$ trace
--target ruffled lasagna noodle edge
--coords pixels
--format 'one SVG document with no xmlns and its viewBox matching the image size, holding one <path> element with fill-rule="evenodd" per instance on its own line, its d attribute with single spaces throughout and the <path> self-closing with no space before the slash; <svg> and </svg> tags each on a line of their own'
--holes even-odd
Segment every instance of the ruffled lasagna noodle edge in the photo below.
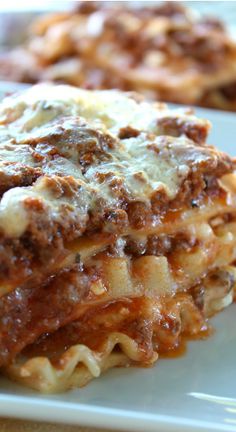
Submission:
<svg viewBox="0 0 236 432">
<path fill-rule="evenodd" d="M 127 366 L 131 363 L 141 361 L 141 354 L 137 343 L 125 334 L 117 332 L 113 332 L 107 339 L 105 344 L 100 352 L 93 351 L 86 346 L 81 344 L 74 345 L 67 350 L 60 358 L 58 367 L 54 366 L 50 360 L 46 357 L 35 357 L 26 361 L 22 360 L 12 364 L 3 370 L 12 379 L 18 382 L 45 393 L 61 392 L 70 388 L 84 386 L 91 380 L 100 376 L 103 371 L 118 366 Z M 154 353 L 150 362 L 151 364 L 158 359 L 158 354 Z M 118 344 L 121 351 L 115 352 L 114 350 Z"/>
</svg>

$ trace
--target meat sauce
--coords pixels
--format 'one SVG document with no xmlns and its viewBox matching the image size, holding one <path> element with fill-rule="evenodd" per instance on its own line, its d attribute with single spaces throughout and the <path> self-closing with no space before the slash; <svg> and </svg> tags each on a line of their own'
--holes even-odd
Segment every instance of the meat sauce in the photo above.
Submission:
<svg viewBox="0 0 236 432">
<path fill-rule="evenodd" d="M 9 294 L 3 296 L 0 300 L 0 364 L 6 364 L 10 361 L 23 349 L 30 344 L 35 344 L 29 349 L 45 352 L 54 350 L 49 347 L 54 345 L 58 339 L 61 345 L 59 352 L 64 350 L 73 344 L 84 343 L 93 349 L 98 350 L 111 331 L 121 331 L 138 341 L 144 352 L 149 353 L 152 345 L 163 355 L 179 348 L 182 338 L 181 321 L 179 317 L 179 311 L 174 308 L 177 299 L 173 297 L 173 303 L 169 304 L 164 298 L 161 305 L 159 301 L 150 305 L 146 298 L 118 300 L 111 302 L 107 300 L 103 305 L 103 296 L 99 296 L 99 301 L 91 291 L 91 284 L 101 277 L 97 267 L 85 267 L 79 260 L 72 268 L 61 271 L 55 276 L 49 278 L 42 284 L 32 287 L 31 285 L 16 289 Z M 200 322 L 199 331 L 195 328 L 194 332 L 201 337 L 205 331 L 204 319 L 201 323 L 202 315 L 202 305 L 195 300 L 194 293 L 188 296 L 190 309 Z M 179 237 L 176 245 L 179 249 L 183 241 L 182 249 L 194 247 L 185 237 Z M 100 258 L 104 258 L 105 251 L 100 254 Z M 193 311 L 191 302 L 197 305 Z M 154 309 L 159 316 L 154 318 Z M 100 305 L 93 304 L 100 301 Z M 117 324 L 116 318 L 121 320 Z M 191 331 L 191 321 L 189 325 Z"/>
<path fill-rule="evenodd" d="M 153 353 L 152 340 L 152 303 L 149 299 L 142 297 L 143 298 L 125 299 L 113 301 L 100 305 L 92 307 L 77 321 L 71 323 L 52 334 L 45 334 L 23 352 L 24 354 L 32 356 L 44 354 L 57 364 L 58 354 L 60 354 L 73 345 L 79 344 L 83 344 L 96 351 L 100 352 L 109 335 L 113 332 L 120 332 L 124 333 L 136 341 L 143 356 L 143 362 L 147 362 L 151 358 Z"/>
<path fill-rule="evenodd" d="M 83 313 L 86 308 L 84 302 L 90 298 L 91 300 L 90 285 L 96 276 L 96 273 L 89 273 L 80 268 L 80 264 L 76 264 L 71 270 L 67 270 L 48 280 L 44 285 L 40 285 L 33 289 L 30 287 L 18 288 L 0 299 L 0 365 L 5 364 L 12 360 L 18 352 L 19 352 L 27 345 L 34 342 L 42 333 L 54 331 L 79 317 Z"/>
<path fill-rule="evenodd" d="M 181 335 L 179 339 L 178 344 L 174 349 L 160 350 L 159 353 L 159 358 L 176 358 L 185 355 L 187 351 L 188 347 L 188 342 L 196 340 L 205 340 L 213 334 L 214 332 L 213 328 L 209 325 L 206 330 L 202 330 L 198 333 L 194 335 L 187 334 Z"/>
<path fill-rule="evenodd" d="M 141 364 L 146 365 L 151 362 L 153 354 L 156 350 L 161 357 L 172 357 L 183 354 L 185 351 L 186 341 L 190 339 L 202 339 L 207 337 L 211 333 L 201 313 L 195 309 L 195 313 L 198 313 L 198 322 L 196 327 L 196 318 L 192 315 L 192 320 L 187 331 L 183 327 L 178 308 L 176 310 L 176 305 L 182 298 L 177 296 L 177 297 L 162 304 L 152 299 L 143 297 L 130 299 L 122 299 L 91 308 L 81 317 L 79 321 L 75 321 L 51 334 L 49 333 L 44 334 L 33 344 L 28 346 L 22 353 L 25 357 L 48 356 L 55 366 L 60 367 L 60 355 L 70 347 L 77 344 L 83 344 L 96 352 L 103 352 L 104 346 L 109 336 L 114 332 L 120 332 L 126 334 L 138 344 L 138 348 L 141 355 Z"/>
<path fill-rule="evenodd" d="M 61 264 L 68 254 L 69 242 L 67 243 L 55 226 L 55 233 L 51 233 L 47 241 L 47 232 L 43 227 L 35 233 L 33 238 L 27 231 L 20 239 L 12 239 L 6 238 L 0 233 L 0 241 L 2 245 L 0 249 L 0 298 L 2 293 L 2 286 L 8 287 L 7 291 L 11 291 L 18 286 L 22 286 L 27 283 L 33 286 L 44 282 L 50 275 L 54 275 L 61 269 Z M 184 211 L 194 207 L 200 207 L 214 204 L 217 205 L 227 206 L 227 193 L 220 188 L 211 190 L 212 197 L 207 195 L 196 200 L 192 200 L 188 206 L 184 204 L 180 210 L 174 207 L 163 212 L 155 222 L 156 225 L 155 230 L 162 226 L 168 229 L 171 224 L 180 222 Z M 138 233 L 142 234 L 142 230 L 146 234 L 148 230 L 153 231 L 151 213 L 147 218 L 147 214 L 142 214 L 142 208 L 138 206 L 139 212 L 137 219 L 134 214 L 132 218 L 137 221 L 136 231 L 138 228 Z M 136 256 L 140 254 L 136 246 L 131 239 L 127 243 L 127 253 Z M 105 238 L 112 234 L 104 232 L 90 229 L 83 234 L 89 237 L 101 235 Z M 145 253 L 150 254 L 153 249 L 152 241 L 153 235 L 149 239 L 148 249 Z M 114 236 L 116 229 L 119 236 L 123 235 L 119 231 L 117 224 L 110 226 Z M 149 224 L 146 223 L 148 218 Z M 158 255 L 162 252 L 159 250 Z M 124 230 L 126 232 L 127 226 Z"/>
</svg>

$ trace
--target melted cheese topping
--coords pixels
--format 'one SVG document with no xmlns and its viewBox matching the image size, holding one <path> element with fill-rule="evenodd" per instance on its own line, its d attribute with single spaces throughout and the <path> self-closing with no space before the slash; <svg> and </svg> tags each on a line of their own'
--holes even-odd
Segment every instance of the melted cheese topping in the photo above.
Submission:
<svg viewBox="0 0 236 432">
<path fill-rule="evenodd" d="M 30 128 L 37 127 L 51 120 L 57 116 L 62 112 L 83 116 L 88 120 L 102 123 L 107 129 L 119 128 L 128 124 L 141 129 L 150 129 L 150 125 L 155 122 L 157 115 L 157 111 L 153 105 L 145 102 L 138 104 L 133 99 L 129 98 L 124 94 L 118 91 L 100 91 L 92 92 L 63 85 L 59 87 L 53 86 L 36 86 L 25 93 L 12 99 L 6 99 L 2 106 L 4 111 L 9 105 L 17 111 L 25 110 L 27 106 L 36 108 L 33 113 L 28 110 L 24 113 L 25 119 L 23 120 L 25 127 Z"/>
<path fill-rule="evenodd" d="M 213 149 L 199 146 L 184 137 L 160 136 L 158 120 L 166 117 L 175 119 L 177 125 L 193 123 L 200 127 L 208 122 L 177 111 L 169 111 L 165 105 L 140 101 L 124 93 L 117 91 L 89 91 L 66 86 L 38 85 L 21 94 L 6 98 L 2 103 L 0 109 L 0 160 L 14 163 L 19 162 L 24 172 L 25 165 L 42 169 L 42 174 L 51 177 L 71 176 L 78 185 L 78 192 L 73 191 L 70 197 L 57 197 L 47 182 L 38 181 L 31 186 L 12 189 L 4 194 L 0 206 L 0 226 L 8 236 L 19 236 L 24 233 L 32 217 L 25 205 L 28 198 L 37 198 L 48 212 L 48 218 L 54 221 L 61 221 L 66 202 L 70 207 L 73 222 L 77 218 L 86 219 L 87 212 L 91 210 L 96 213 L 96 206 L 103 204 L 104 208 L 119 208 L 121 191 L 126 200 L 149 203 L 154 192 L 162 190 L 170 200 L 175 197 L 194 166 L 195 171 L 206 163 L 216 165 L 223 157 Z M 119 139 L 120 130 L 129 127 L 135 131 L 134 137 Z"/>
<path fill-rule="evenodd" d="M 157 119 L 169 113 L 180 118 L 184 117 L 183 111 L 179 110 L 175 110 L 169 111 L 164 103 L 157 104 L 144 101 L 137 102 L 134 98 L 130 97 L 125 93 L 116 90 L 90 91 L 85 90 L 66 85 L 55 86 L 43 85 L 36 85 L 22 94 L 6 98 L 2 103 L 1 110 L 3 122 L 6 119 L 4 115 L 9 109 L 14 110 L 16 118 L 20 118 L 20 122 L 23 130 L 31 130 L 47 123 L 60 115 L 78 115 L 83 116 L 86 120 L 103 129 L 107 129 L 112 133 L 117 134 L 119 129 L 128 125 L 140 130 L 157 133 L 158 132 Z M 187 117 L 188 121 L 197 120 L 195 116 L 188 113 Z M 207 121 L 198 119 L 199 123 L 205 124 Z"/>
</svg>

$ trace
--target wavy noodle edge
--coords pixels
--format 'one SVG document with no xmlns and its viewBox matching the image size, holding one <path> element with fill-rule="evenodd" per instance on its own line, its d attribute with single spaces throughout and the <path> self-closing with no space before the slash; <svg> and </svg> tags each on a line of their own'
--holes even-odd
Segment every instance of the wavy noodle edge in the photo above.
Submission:
<svg viewBox="0 0 236 432">
<path fill-rule="evenodd" d="M 3 369 L 5 374 L 15 381 L 39 391 L 43 393 L 55 393 L 64 391 L 74 387 L 81 387 L 87 384 L 91 380 L 100 376 L 101 372 L 116 366 L 127 366 L 134 362 L 139 362 L 143 360 L 143 355 L 137 343 L 128 336 L 122 333 L 114 332 L 107 339 L 100 352 L 93 351 L 85 345 L 78 344 L 71 347 L 60 357 L 58 364 L 60 366 L 54 366 L 48 357 L 34 357 L 25 361 L 19 357 L 16 362 Z M 148 364 L 154 363 L 158 359 L 158 354 L 154 352 Z M 116 345 L 120 346 L 122 352 L 113 352 Z"/>
</svg>

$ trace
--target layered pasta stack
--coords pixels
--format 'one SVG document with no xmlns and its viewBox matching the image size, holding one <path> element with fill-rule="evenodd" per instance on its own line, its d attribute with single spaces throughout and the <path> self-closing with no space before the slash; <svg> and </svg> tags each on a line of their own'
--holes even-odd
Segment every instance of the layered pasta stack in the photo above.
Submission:
<svg viewBox="0 0 236 432">
<path fill-rule="evenodd" d="M 43 392 L 55 392 L 86 384 L 91 378 L 99 376 L 103 370 L 119 365 L 152 365 L 160 354 L 166 354 L 178 348 L 183 336 L 200 337 L 206 334 L 208 327 L 207 318 L 233 302 L 235 280 L 236 238 L 236 197 L 235 160 L 205 143 L 210 125 L 208 121 L 196 118 L 190 111 L 169 110 L 166 105 L 147 102 L 136 94 L 128 94 L 117 91 L 90 91 L 67 86 L 45 85 L 34 86 L 23 93 L 6 98 L 0 105 L 0 187 L 1 191 L 0 212 L 0 369 L 11 378 Z"/>
</svg>

